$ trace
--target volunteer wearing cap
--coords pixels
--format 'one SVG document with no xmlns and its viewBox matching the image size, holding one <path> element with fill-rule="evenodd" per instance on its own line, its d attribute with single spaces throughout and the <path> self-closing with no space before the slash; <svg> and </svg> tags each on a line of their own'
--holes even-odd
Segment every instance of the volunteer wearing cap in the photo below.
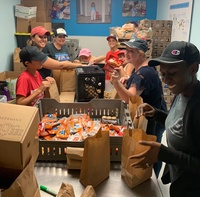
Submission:
<svg viewBox="0 0 200 197">
<path fill-rule="evenodd" d="M 118 48 L 119 44 L 117 36 L 116 36 L 113 34 L 109 35 L 106 39 L 108 42 L 108 43 L 110 50 L 106 53 L 106 57 L 105 62 L 107 65 L 108 61 L 108 60 L 112 59 L 116 60 L 120 59 L 118 58 L 118 54 L 120 51 Z M 106 71 L 106 80 L 110 80 L 111 79 L 111 75 L 110 72 Z"/>
<path fill-rule="evenodd" d="M 136 38 L 123 43 L 122 44 L 126 46 L 126 61 L 130 63 L 134 66 L 133 72 L 129 78 L 123 76 L 119 81 L 119 72 L 114 72 L 112 76 L 112 81 L 115 88 L 119 96 L 128 104 L 130 96 L 139 95 L 142 97 L 143 101 L 159 109 L 163 109 L 163 110 L 167 111 L 166 103 L 164 99 L 161 81 L 156 70 L 153 68 L 148 66 L 148 61 L 145 55 L 148 49 L 148 46 L 146 41 Z M 165 128 L 161 125 L 150 120 L 149 119 L 146 132 L 149 134 L 153 134 L 157 136 L 157 142 L 161 142 L 163 132 L 164 132 Z M 159 162 L 154 165 L 154 170 L 157 177 L 158 177 L 162 164 L 163 163 Z M 126 86 L 123 85 L 126 84 Z"/>
<path fill-rule="evenodd" d="M 96 57 L 92 56 L 91 51 L 87 48 L 82 48 L 79 53 L 79 60 L 75 60 L 74 62 L 80 62 L 84 64 L 92 64 L 90 65 L 103 62 L 105 60 L 105 56 L 100 56 Z"/>
<path fill-rule="evenodd" d="M 148 46 L 146 41 L 136 38 L 138 39 L 133 39 L 123 43 L 126 47 L 126 61 L 134 65 L 133 71 L 129 79 L 125 77 L 119 78 L 119 73 L 116 69 L 112 74 L 111 79 L 114 86 L 118 94 L 121 98 L 123 100 L 127 103 L 129 103 L 129 97 L 136 95 L 140 95 L 143 99 L 143 101 L 148 103 L 160 109 L 161 107 L 161 103 L 164 103 L 166 107 L 166 105 L 163 98 L 163 94 L 161 82 L 158 75 L 157 71 L 153 68 L 148 66 L 148 62 L 145 54 L 148 49 Z M 155 134 L 155 128 L 154 130 L 155 125 L 153 121 L 148 121 L 147 132 L 149 134 Z M 123 85 L 126 81 L 126 86 Z"/>
<path fill-rule="evenodd" d="M 78 66 L 82 66 L 82 64 L 78 63 L 73 63 L 69 61 L 66 60 L 61 62 L 55 60 L 51 58 L 48 58 L 47 61 L 44 62 L 43 67 L 43 68 L 50 69 L 45 71 L 47 72 L 42 72 L 40 73 L 44 80 L 47 76 L 52 76 L 51 70 L 56 69 L 58 70 L 63 69 L 70 69 L 74 68 Z M 48 40 L 47 41 L 47 36 L 51 35 L 50 34 L 50 32 L 43 27 L 42 26 L 38 26 L 34 28 L 33 28 L 31 32 L 31 38 L 28 42 L 28 43 L 26 44 L 31 45 L 38 47 L 38 49 L 42 51 L 46 45 Z"/>
<path fill-rule="evenodd" d="M 65 44 L 65 39 L 67 36 L 67 35 L 66 31 L 62 28 L 59 28 L 55 30 L 54 35 L 55 35 L 54 40 L 53 42 L 46 43 L 45 47 L 42 49 L 42 53 L 43 52 L 49 56 L 49 57 L 58 61 L 70 61 L 69 54 L 68 50 Z M 39 71 L 42 77 L 44 78 L 48 76 L 52 76 L 52 72 L 51 70 L 46 68 L 43 68 L 39 70 Z"/>
<path fill-rule="evenodd" d="M 43 53 L 35 46 L 27 46 L 22 49 L 19 54 L 21 62 L 23 63 L 26 68 L 26 70 L 21 73 L 17 80 L 16 87 L 16 103 L 22 105 L 28 105 L 33 106 L 37 101 L 39 99 L 44 97 L 44 93 L 45 89 L 50 87 L 51 84 L 55 82 L 55 80 L 51 77 L 47 77 L 44 81 L 41 76 L 37 70 L 41 69 L 43 64 L 47 61 L 48 57 Z"/>
<path fill-rule="evenodd" d="M 151 165 L 158 160 L 166 162 L 166 166 L 162 178 L 163 183 L 166 184 L 171 182 L 170 189 L 170 197 L 200 197 L 200 183 L 199 179 L 200 175 L 200 83 L 196 76 L 199 68 L 200 58 L 199 51 L 196 46 L 191 43 L 182 41 L 172 41 L 165 49 L 160 57 L 153 59 L 149 61 L 149 66 L 155 66 L 160 65 L 160 70 L 163 82 L 168 84 L 169 89 L 175 96 L 175 97 L 168 114 L 147 104 L 140 105 L 137 112 L 138 116 L 142 114 L 155 120 L 165 124 L 166 130 L 167 146 L 154 142 L 139 142 L 143 145 L 150 146 L 150 150 L 144 154 L 133 157 L 142 158 L 139 163 L 134 163 L 131 165 L 138 167 L 143 167 Z"/>
</svg>

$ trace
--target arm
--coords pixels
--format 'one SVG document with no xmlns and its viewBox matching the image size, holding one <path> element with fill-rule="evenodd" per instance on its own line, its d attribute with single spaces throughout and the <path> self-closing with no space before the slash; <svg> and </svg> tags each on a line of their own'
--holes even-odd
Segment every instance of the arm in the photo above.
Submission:
<svg viewBox="0 0 200 197">
<path fill-rule="evenodd" d="M 20 105 L 30 105 L 40 94 L 44 92 L 46 88 L 50 87 L 50 82 L 48 81 L 43 81 L 38 89 L 28 96 L 26 97 L 22 95 L 17 95 L 16 98 L 16 103 Z"/>
<path fill-rule="evenodd" d="M 94 65 L 96 63 L 101 63 L 99 62 L 105 61 L 105 56 L 99 56 L 95 58 L 90 61 L 93 61 Z"/>
<path fill-rule="evenodd" d="M 80 63 L 73 63 L 69 61 L 62 61 L 60 62 L 49 57 L 44 61 L 43 66 L 43 67 L 49 69 L 53 70 L 55 69 L 59 70 L 64 69 L 72 69 L 83 65 Z"/>
<path fill-rule="evenodd" d="M 115 88 L 121 99 L 125 101 L 127 103 L 129 103 L 129 99 L 132 95 L 133 96 L 137 95 L 137 91 L 135 86 L 133 86 L 128 89 L 125 88 L 127 87 L 123 87 L 125 86 L 121 83 L 120 82 L 118 78 L 119 78 L 119 75 L 117 71 L 114 71 L 112 74 L 112 78 L 111 78 L 113 85 Z"/>
</svg>

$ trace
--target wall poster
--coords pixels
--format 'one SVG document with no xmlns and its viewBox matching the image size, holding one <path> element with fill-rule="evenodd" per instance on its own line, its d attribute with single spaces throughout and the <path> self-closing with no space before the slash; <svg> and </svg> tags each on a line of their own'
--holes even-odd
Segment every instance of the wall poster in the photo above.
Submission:
<svg viewBox="0 0 200 197">
<path fill-rule="evenodd" d="M 70 1 L 68 0 L 52 0 L 53 5 L 51 13 L 51 17 L 54 19 L 70 19 Z"/>
<path fill-rule="evenodd" d="M 111 23 L 111 0 L 76 0 L 77 22 L 78 23 L 87 23 L 91 24 L 98 23 Z"/>
<path fill-rule="evenodd" d="M 129 16 L 136 17 L 145 17 L 146 15 L 146 0 L 123 0 L 122 11 L 122 16 L 125 17 Z"/>
<path fill-rule="evenodd" d="M 172 30 L 171 41 L 189 41 L 190 32 L 190 28 L 191 18 L 192 14 L 193 0 L 173 0 L 168 3 L 168 19 L 173 21 Z"/>
</svg>

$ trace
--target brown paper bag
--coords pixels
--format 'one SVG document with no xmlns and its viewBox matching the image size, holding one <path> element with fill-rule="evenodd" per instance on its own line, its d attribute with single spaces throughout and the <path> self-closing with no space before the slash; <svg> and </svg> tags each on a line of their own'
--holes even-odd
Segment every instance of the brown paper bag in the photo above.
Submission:
<svg viewBox="0 0 200 197">
<path fill-rule="evenodd" d="M 91 185 L 88 185 L 85 189 L 80 197 L 96 197 L 96 193 L 94 189 Z"/>
<path fill-rule="evenodd" d="M 71 69 L 73 70 L 62 70 L 60 74 L 60 92 L 74 92 L 75 90 L 75 84 L 76 80 L 75 69 Z"/>
<path fill-rule="evenodd" d="M 56 82 L 55 82 L 51 84 L 48 90 L 49 92 L 49 97 L 54 99 L 58 101 L 59 103 L 60 101 L 58 88 Z"/>
<path fill-rule="evenodd" d="M 95 187 L 105 180 L 105 179 L 109 177 L 110 167 L 110 144 L 109 133 L 100 129 L 96 135 L 91 137 L 86 138 L 85 142 L 84 143 L 84 151 L 81 169 L 80 177 L 80 181 L 84 186 L 91 185 Z"/>
<path fill-rule="evenodd" d="M 19 54 L 21 50 L 19 47 L 17 48 L 15 48 L 14 51 L 13 58 L 13 62 L 20 62 Z"/>
<path fill-rule="evenodd" d="M 156 136 L 152 135 L 148 135 L 141 129 L 126 129 L 128 130 L 124 130 L 124 134 L 122 142 L 122 148 L 121 167 L 121 177 L 124 182 L 131 188 L 133 188 L 137 186 L 147 180 L 152 176 L 152 165 L 148 168 L 144 169 L 140 168 L 136 168 L 129 166 L 133 163 L 137 161 L 137 159 L 128 159 L 129 156 L 137 154 L 144 152 L 150 148 L 151 147 L 145 146 L 143 146 L 138 143 L 139 140 L 152 141 L 156 141 Z"/>
<path fill-rule="evenodd" d="M 56 197 L 75 197 L 74 189 L 73 189 L 72 185 L 66 183 L 62 183 L 58 193 Z"/>
<path fill-rule="evenodd" d="M 31 158 L 30 162 L 12 184 L 8 189 L 2 191 L 1 196 L 2 197 L 40 197 L 40 194 L 38 185 L 34 171 L 35 158 Z"/>
<path fill-rule="evenodd" d="M 67 159 L 67 168 L 70 169 L 81 169 L 82 160 L 83 156 L 84 148 L 71 147 L 67 147 L 67 155 L 66 153 Z"/>
</svg>

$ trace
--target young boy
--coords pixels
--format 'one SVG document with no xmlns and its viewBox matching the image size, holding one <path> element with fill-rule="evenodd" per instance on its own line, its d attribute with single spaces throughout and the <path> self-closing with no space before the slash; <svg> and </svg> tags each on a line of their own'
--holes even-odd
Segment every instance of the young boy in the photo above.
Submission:
<svg viewBox="0 0 200 197">
<path fill-rule="evenodd" d="M 41 76 L 37 70 L 42 68 L 43 63 L 47 60 L 47 56 L 43 53 L 35 46 L 26 46 L 20 51 L 19 56 L 21 61 L 24 65 L 26 68 L 26 70 L 22 72 L 20 76 L 18 77 L 16 87 L 16 103 L 22 105 L 28 105 L 33 106 L 39 99 L 44 97 L 44 93 L 45 89 L 50 87 L 51 84 L 55 82 L 55 80 L 51 77 L 47 77 L 45 81 L 44 82 Z"/>
</svg>

